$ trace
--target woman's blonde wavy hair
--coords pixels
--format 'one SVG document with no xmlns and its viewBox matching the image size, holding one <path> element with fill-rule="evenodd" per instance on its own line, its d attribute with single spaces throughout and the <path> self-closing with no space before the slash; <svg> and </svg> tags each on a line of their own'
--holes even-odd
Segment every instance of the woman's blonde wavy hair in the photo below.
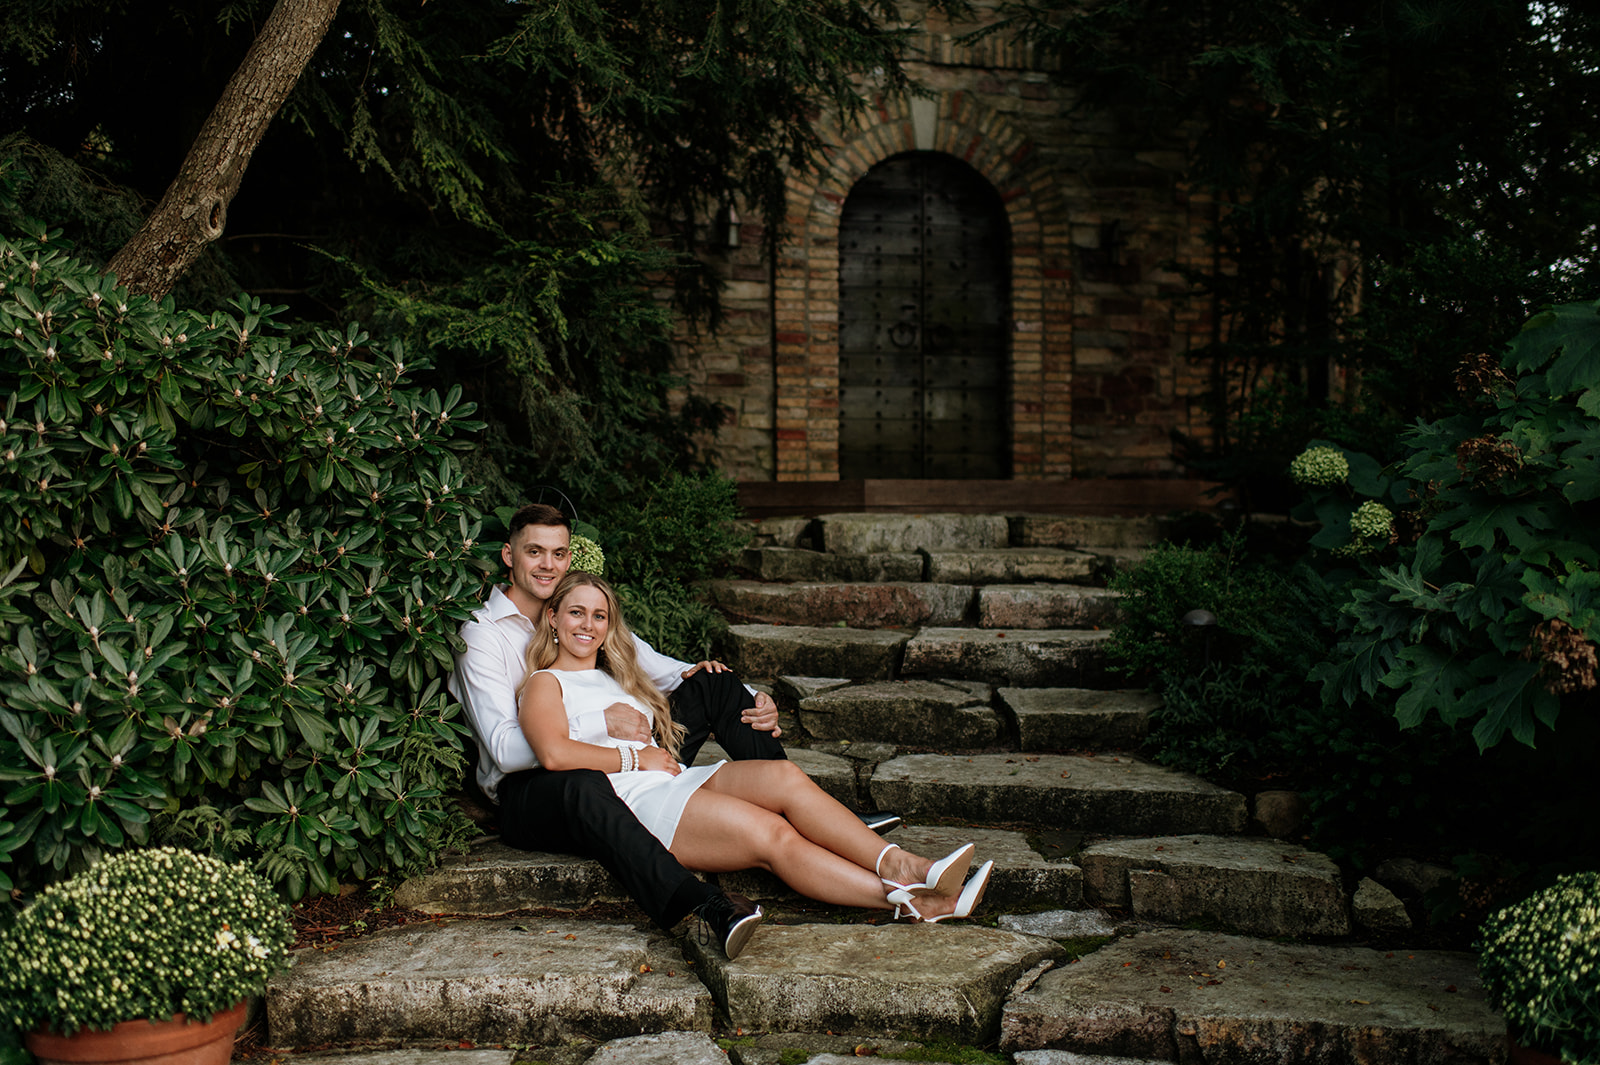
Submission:
<svg viewBox="0 0 1600 1065">
<path fill-rule="evenodd" d="M 556 586 L 539 617 L 526 656 L 527 675 L 549 667 L 557 658 L 558 648 L 550 618 L 551 612 L 559 610 L 566 597 L 577 587 L 591 586 L 605 597 L 609 624 L 607 634 L 597 655 L 596 665 L 611 676 L 629 696 L 650 709 L 656 743 L 676 760 L 685 729 L 674 720 L 667 700 L 638 666 L 634 638 L 625 620 L 616 593 L 606 581 L 592 573 L 571 570 Z"/>
</svg>

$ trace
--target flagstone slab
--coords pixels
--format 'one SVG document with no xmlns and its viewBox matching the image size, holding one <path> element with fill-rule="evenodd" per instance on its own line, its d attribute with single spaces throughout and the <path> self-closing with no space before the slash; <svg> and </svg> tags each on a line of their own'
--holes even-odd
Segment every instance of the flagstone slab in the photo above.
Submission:
<svg viewBox="0 0 1600 1065">
<path fill-rule="evenodd" d="M 614 1040 L 602 1045 L 584 1065 L 727 1065 L 729 1055 L 705 1032 L 663 1032 L 635 1036 Z"/>
<path fill-rule="evenodd" d="M 1009 999 L 1004 1009 L 1000 1045 L 1004 1051 L 1050 1049 L 1168 1061 L 1278 1065 L 1285 1062 L 1349 1065 L 1383 1062 L 1497 1065 L 1504 1060 L 1505 1020 L 1485 1002 L 1472 954 L 1434 951 L 1379 951 L 1366 948 L 1298 945 L 1217 933 L 1163 930 L 1122 938 L 1073 963 L 1055 968 Z"/>
<path fill-rule="evenodd" d="M 728 629 L 729 663 L 744 677 L 764 678 L 785 675 L 830 675 L 862 680 L 887 680 L 896 674 L 902 652 L 911 635 L 903 632 L 828 627 L 739 624 Z"/>
<path fill-rule="evenodd" d="M 1121 620 L 1121 593 L 1099 588 L 1068 584 L 1004 584 L 980 587 L 977 593 L 977 614 L 979 627 L 989 629 L 1013 628 L 1034 629 L 1111 628 Z"/>
<path fill-rule="evenodd" d="M 1063 750 L 1078 748 L 1123 749 L 1137 747 L 1147 734 L 1149 713 L 1161 706 L 1161 697 L 1145 691 L 1072 688 L 1026 688 L 1004 687 L 997 690 L 1000 709 L 1016 736 L 1022 751 Z"/>
<path fill-rule="evenodd" d="M 881 809 L 893 809 L 908 817 L 952 817 L 982 822 L 1029 821 L 1085 831 L 1125 834 L 1238 833 L 1246 824 L 1246 797 L 1187 774 L 1120 755 L 1056 755 L 982 754 L 972 756 L 920 754 L 903 756 L 877 766 L 870 782 L 871 799 Z"/>
<path fill-rule="evenodd" d="M 981 912 L 990 913 L 1001 907 L 1073 907 L 1083 905 L 1082 871 L 1069 860 L 1048 861 L 1030 846 L 1022 833 L 1007 830 L 951 826 L 905 825 L 886 834 L 883 839 L 925 857 L 938 860 L 968 841 L 974 844 L 973 868 L 991 859 L 995 863 Z M 756 899 L 796 899 L 800 897 L 773 875 L 757 869 L 717 875 L 717 882 L 726 889 Z"/>
<path fill-rule="evenodd" d="M 927 581 L 974 585 L 1013 584 L 1035 582 L 1075 583 L 1091 580 L 1096 571 L 1097 561 L 1095 554 L 1056 548 L 992 548 L 964 551 L 927 551 L 926 577 Z"/>
<path fill-rule="evenodd" d="M 295 1054 L 272 1054 L 271 1060 L 282 1065 L 511 1065 L 517 1053 L 510 1049 L 452 1049 L 415 1047 L 403 1049 Z"/>
<path fill-rule="evenodd" d="M 1204 918 L 1230 931 L 1267 936 L 1344 936 L 1352 930 L 1339 867 L 1323 854 L 1271 838 L 1185 835 L 1107 841 L 1085 848 L 1077 858 L 1085 871 L 1086 896 L 1093 905 L 1127 907 L 1139 918 L 1175 923 Z"/>
<path fill-rule="evenodd" d="M 1002 721 L 991 705 L 992 692 L 988 685 L 951 683 L 929 680 L 900 680 L 841 687 L 805 698 L 799 701 L 799 721 L 810 735 L 823 739 L 890 742 L 910 746 L 980 747 L 993 745 L 999 737 Z"/>
<path fill-rule="evenodd" d="M 395 905 L 428 913 L 498 915 L 525 908 L 581 910 L 598 903 L 616 903 L 632 901 L 619 882 L 595 860 L 566 855 L 518 850 L 499 842 L 481 843 L 465 855 L 451 855 L 430 871 L 404 881 L 395 892 Z"/>
<path fill-rule="evenodd" d="M 899 669 L 906 674 L 981 680 L 998 685 L 1033 686 L 1093 686 L 1105 675 L 1105 644 L 1111 632 L 1079 629 L 995 630 L 952 627 L 927 627 L 906 643 Z"/>
<path fill-rule="evenodd" d="M 282 1048 L 381 1040 L 464 1040 L 476 1043 L 542 1043 L 577 1036 L 612 1038 L 652 1031 L 708 1031 L 712 1001 L 671 939 L 626 925 L 532 918 L 523 920 L 473 920 L 393 927 L 325 950 L 309 948 L 296 952 L 292 969 L 271 981 L 266 994 L 269 1043 Z"/>
<path fill-rule="evenodd" d="M 853 555 L 877 553 L 1001 548 L 1011 546 L 1008 522 L 1004 516 L 973 514 L 933 514 L 917 515 L 849 513 L 826 515 L 819 518 L 824 550 L 834 554 Z"/>
<path fill-rule="evenodd" d="M 822 626 L 844 624 L 856 629 L 958 624 L 966 617 L 975 599 L 973 586 L 918 582 L 888 582 L 858 583 L 828 582 L 764 583 L 756 581 L 718 580 L 703 585 L 717 609 L 730 618 L 759 623 Z"/>
<path fill-rule="evenodd" d="M 695 936 L 685 937 L 686 949 L 696 958 L 698 971 L 732 1026 L 749 1030 L 822 1031 L 979 1042 L 992 1039 L 998 1030 L 1001 1007 L 1020 975 L 1061 953 L 1054 942 L 966 922 L 951 921 L 934 924 L 895 922 L 880 925 L 766 924 L 759 928 L 740 957 L 730 963 L 717 948 L 700 945 Z"/>
<path fill-rule="evenodd" d="M 1122 549 L 1150 547 L 1161 539 L 1161 522 L 1155 517 L 1124 517 L 1021 514 L 1010 517 L 1010 542 L 1017 547 L 1104 548 Z"/>
<path fill-rule="evenodd" d="M 739 568 L 765 581 L 917 581 L 925 578 L 924 556 L 915 552 L 883 552 L 860 555 L 836 554 L 793 547 L 762 547 L 746 549 L 740 556 Z"/>
</svg>

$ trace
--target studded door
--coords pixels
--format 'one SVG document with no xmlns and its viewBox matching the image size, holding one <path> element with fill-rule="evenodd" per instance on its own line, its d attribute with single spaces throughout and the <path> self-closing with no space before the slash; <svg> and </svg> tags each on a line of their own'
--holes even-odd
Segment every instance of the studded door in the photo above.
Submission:
<svg viewBox="0 0 1600 1065">
<path fill-rule="evenodd" d="M 1004 478 L 1009 473 L 1005 411 L 1008 283 L 1006 218 L 997 193 L 977 172 L 953 157 L 931 152 L 900 155 L 875 167 L 854 186 L 844 206 L 840 225 L 840 478 Z"/>
</svg>

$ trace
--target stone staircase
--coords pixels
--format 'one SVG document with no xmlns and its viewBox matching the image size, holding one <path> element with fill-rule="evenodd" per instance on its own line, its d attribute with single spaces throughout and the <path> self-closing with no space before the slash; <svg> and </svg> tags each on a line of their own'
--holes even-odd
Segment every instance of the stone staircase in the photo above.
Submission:
<svg viewBox="0 0 1600 1065">
<path fill-rule="evenodd" d="M 1389 948 L 1404 939 L 1404 907 L 1371 880 L 1353 889 L 1335 863 L 1251 822 L 1251 799 L 1138 757 L 1154 696 L 1120 687 L 1104 653 L 1119 608 L 1105 581 L 1160 536 L 1156 520 L 1019 515 L 846 515 L 761 521 L 740 566 L 747 579 L 712 582 L 705 591 L 731 622 L 724 658 L 778 701 L 791 758 L 847 806 L 899 810 L 908 822 L 888 839 L 936 855 L 969 838 L 996 868 L 979 921 L 926 927 L 814 904 L 756 871 L 719 878 L 726 887 L 767 901 L 771 917 L 735 963 L 690 935 L 656 932 L 593 861 L 513 851 L 491 840 L 398 889 L 396 904 L 442 915 L 436 924 L 390 929 L 326 952 L 309 951 L 268 991 L 268 1042 L 274 1046 L 538 1046 L 538 1060 L 646 1061 L 825 1062 L 867 1047 L 886 1062 L 930 1039 L 992 1046 L 1026 1065 L 1077 1062 L 1501 1062 L 1503 1023 L 1483 1000 L 1470 954 Z"/>
</svg>

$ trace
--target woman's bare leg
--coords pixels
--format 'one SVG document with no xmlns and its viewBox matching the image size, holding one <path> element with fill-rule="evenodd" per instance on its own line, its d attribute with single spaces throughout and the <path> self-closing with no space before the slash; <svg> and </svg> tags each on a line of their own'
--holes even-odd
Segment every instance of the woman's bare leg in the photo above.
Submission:
<svg viewBox="0 0 1600 1065">
<path fill-rule="evenodd" d="M 877 873 L 805 838 L 791 823 L 775 812 L 703 785 L 690 797 L 669 850 L 685 867 L 706 872 L 722 872 L 757 867 L 773 872 L 790 887 L 811 898 L 838 905 L 878 909 L 892 908 Z M 958 901 L 952 896 L 927 896 L 916 899 L 916 911 L 925 918 L 949 913 Z M 782 766 L 788 762 L 751 762 L 739 764 Z M 725 764 L 711 780 L 725 773 L 731 766 Z M 845 810 L 846 818 L 862 824 Z"/>
<path fill-rule="evenodd" d="M 811 898 L 839 905 L 886 909 L 890 907 L 878 877 L 869 870 L 806 839 L 785 818 L 743 800 L 702 786 L 688 801 L 669 851 L 687 868 L 713 873 L 757 867 L 773 872 L 794 889 Z M 724 765 L 718 775 L 730 768 Z"/>
<path fill-rule="evenodd" d="M 737 798 L 783 817 L 806 839 L 868 871 L 878 870 L 883 878 L 901 884 L 922 883 L 933 861 L 897 847 L 883 854 L 880 866 L 878 859 L 885 846 L 884 840 L 865 826 L 854 814 L 815 784 L 798 766 L 788 761 L 743 761 L 723 764 L 701 789 Z"/>
</svg>

